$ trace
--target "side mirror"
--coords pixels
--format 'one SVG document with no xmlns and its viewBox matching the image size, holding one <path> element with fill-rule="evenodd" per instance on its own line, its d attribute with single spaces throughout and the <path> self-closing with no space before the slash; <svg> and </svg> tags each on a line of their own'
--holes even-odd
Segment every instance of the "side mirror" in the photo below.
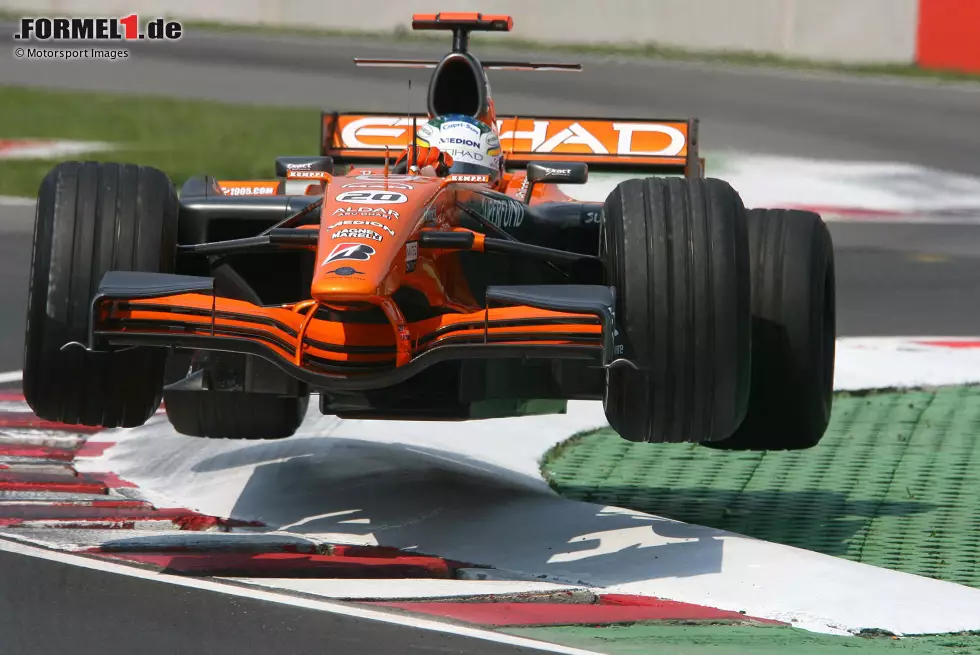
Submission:
<svg viewBox="0 0 980 655">
<path fill-rule="evenodd" d="M 312 171 L 328 173 L 332 175 L 334 171 L 334 163 L 332 157 L 326 156 L 309 156 L 305 157 L 293 156 L 276 157 L 275 168 L 276 177 L 286 177 L 288 171 Z"/>
<path fill-rule="evenodd" d="M 523 200 L 526 204 L 530 200 L 534 185 L 538 183 L 563 184 L 585 184 L 588 180 L 588 164 L 581 162 L 530 162 L 527 167 L 526 177 L 527 181 L 526 189 Z"/>
</svg>

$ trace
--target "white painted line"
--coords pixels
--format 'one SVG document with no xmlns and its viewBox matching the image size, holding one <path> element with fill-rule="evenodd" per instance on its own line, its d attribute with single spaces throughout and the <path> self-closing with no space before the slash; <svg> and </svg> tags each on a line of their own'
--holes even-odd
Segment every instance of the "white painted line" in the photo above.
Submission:
<svg viewBox="0 0 980 655">
<path fill-rule="evenodd" d="M 0 401 L 0 412 L 7 412 L 20 413 L 25 412 L 29 413 L 32 411 L 26 402 L 10 401 Z"/>
<path fill-rule="evenodd" d="M 23 371 L 18 370 L 16 371 L 12 371 L 0 373 L 0 384 L 6 383 L 10 382 L 21 381 L 23 377 Z"/>
<path fill-rule="evenodd" d="M 896 338 L 878 337 L 841 339 L 837 341 L 835 375 L 835 388 L 839 390 L 851 390 L 948 385 L 980 382 L 980 347 L 954 347 L 954 343 L 966 345 L 980 342 L 980 338 L 940 337 L 910 337 Z"/>
<path fill-rule="evenodd" d="M 37 201 L 33 198 L 10 196 L 0 196 L 0 206 L 33 206 Z"/>
<path fill-rule="evenodd" d="M 113 144 L 102 142 L 94 142 L 46 139 L 29 139 L 0 139 L 0 160 L 50 160 L 78 155 L 85 153 L 104 151 L 113 149 Z"/>
<path fill-rule="evenodd" d="M 297 607 L 417 629 L 451 634 L 542 651 L 572 655 L 602 655 L 597 652 L 567 647 L 475 628 L 454 625 L 437 621 L 401 615 L 324 600 L 316 600 L 210 580 L 189 578 L 165 574 L 82 556 L 52 551 L 0 539 L 0 551 L 77 566 L 82 568 L 196 589 L 215 592 L 233 596 Z"/>
<path fill-rule="evenodd" d="M 471 581 L 435 579 L 327 579 L 305 578 L 234 578 L 235 581 L 257 587 L 299 592 L 339 600 L 379 599 L 394 600 L 453 599 L 479 597 L 494 597 L 516 595 L 534 595 L 579 592 L 587 593 L 596 591 L 582 586 L 566 585 L 542 582 L 491 580 Z"/>
<path fill-rule="evenodd" d="M 12 444 L 61 448 L 75 448 L 85 441 L 84 437 L 64 431 L 48 431 L 37 429 L 7 428 L 0 428 L 0 444 Z M 24 412 L 32 412 L 26 405 L 25 408 L 17 411 Z M 4 407 L 1 411 L 8 411 Z"/>
</svg>

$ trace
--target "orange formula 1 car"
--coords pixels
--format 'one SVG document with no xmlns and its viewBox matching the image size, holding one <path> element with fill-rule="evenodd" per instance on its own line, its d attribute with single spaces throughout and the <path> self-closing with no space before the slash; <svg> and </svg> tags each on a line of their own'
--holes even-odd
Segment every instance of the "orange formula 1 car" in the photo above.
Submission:
<svg viewBox="0 0 980 655">
<path fill-rule="evenodd" d="M 39 189 L 24 367 L 24 395 L 39 417 L 72 424 L 136 427 L 149 419 L 162 403 L 178 432 L 203 437 L 278 438 L 295 432 L 315 392 L 322 413 L 346 418 L 456 420 L 564 412 L 568 399 L 602 400 L 610 425 L 627 440 L 656 442 L 700 442 L 731 449 L 786 449 L 813 446 L 825 432 L 831 404 L 835 335 L 833 247 L 826 227 L 816 214 L 785 210 L 747 210 L 729 183 L 704 177 L 695 120 L 598 119 L 496 115 L 485 70 L 580 70 L 579 65 L 480 61 L 468 51 L 471 30 L 510 30 L 510 17 L 444 13 L 414 16 L 414 28 L 451 30 L 454 48 L 441 61 L 355 60 L 358 65 L 432 67 L 426 116 L 323 113 L 320 156 L 278 158 L 274 180 L 236 181 L 203 176 L 187 180 L 179 194 L 162 171 L 133 165 L 67 162 L 51 170 Z M 602 203 L 572 199 L 591 169 L 644 174 L 619 183 Z"/>
</svg>

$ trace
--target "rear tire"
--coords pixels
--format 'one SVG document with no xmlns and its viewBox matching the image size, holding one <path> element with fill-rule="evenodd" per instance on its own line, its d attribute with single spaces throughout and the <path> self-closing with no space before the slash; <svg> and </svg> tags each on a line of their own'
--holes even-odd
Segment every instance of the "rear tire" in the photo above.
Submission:
<svg viewBox="0 0 980 655">
<path fill-rule="evenodd" d="M 617 296 L 616 317 L 624 352 L 616 355 L 634 362 L 641 371 L 619 363 L 608 370 L 604 407 L 609 424 L 626 440 L 654 442 L 706 442 L 728 438 L 742 421 L 748 401 L 750 362 L 749 268 L 745 210 L 739 195 L 726 182 L 711 179 L 655 178 L 622 182 L 605 201 L 600 249 Z"/>
<path fill-rule="evenodd" d="M 832 405 L 836 331 L 835 312 L 835 277 L 832 239 L 826 226 L 818 214 L 803 211 L 756 209 L 748 212 L 749 242 L 752 272 L 752 380 L 749 407 L 745 420 L 731 438 L 709 445 L 719 448 L 737 450 L 793 450 L 813 447 L 820 441 L 829 423 Z"/>
<path fill-rule="evenodd" d="M 164 402 L 168 418 L 176 431 L 187 436 L 233 439 L 278 439 L 288 437 L 295 433 L 305 417 L 310 396 L 281 396 L 265 393 L 253 393 L 237 391 L 181 390 L 167 390 L 164 395 Z"/>
<path fill-rule="evenodd" d="M 69 342 L 87 343 L 92 301 L 104 273 L 111 270 L 173 273 L 175 262 L 178 207 L 174 187 L 164 173 L 153 168 L 125 164 L 65 162 L 51 170 L 40 185 L 37 202 L 26 329 L 23 388 L 27 402 L 40 418 L 70 424 L 111 427 L 130 427 L 144 424 L 160 405 L 167 353 L 166 349 L 141 347 L 114 352 L 92 353 L 77 347 L 61 350 Z"/>
</svg>

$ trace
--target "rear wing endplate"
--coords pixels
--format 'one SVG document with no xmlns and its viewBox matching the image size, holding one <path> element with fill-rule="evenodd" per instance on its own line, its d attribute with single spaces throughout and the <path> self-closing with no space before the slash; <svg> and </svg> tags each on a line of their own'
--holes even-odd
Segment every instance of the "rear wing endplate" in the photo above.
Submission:
<svg viewBox="0 0 980 655">
<path fill-rule="evenodd" d="M 521 168 L 534 161 L 576 161 L 588 163 L 591 169 L 629 169 L 694 177 L 702 177 L 703 163 L 698 154 L 698 119 L 656 119 L 652 120 L 527 116 L 504 116 L 496 121 L 507 169 Z M 379 164 L 384 162 L 387 149 L 392 161 L 410 143 L 413 121 L 419 128 L 427 123 L 429 116 L 422 114 L 395 115 L 380 113 L 356 113 L 323 112 L 321 127 L 321 155 L 332 157 L 337 165 Z"/>
</svg>

